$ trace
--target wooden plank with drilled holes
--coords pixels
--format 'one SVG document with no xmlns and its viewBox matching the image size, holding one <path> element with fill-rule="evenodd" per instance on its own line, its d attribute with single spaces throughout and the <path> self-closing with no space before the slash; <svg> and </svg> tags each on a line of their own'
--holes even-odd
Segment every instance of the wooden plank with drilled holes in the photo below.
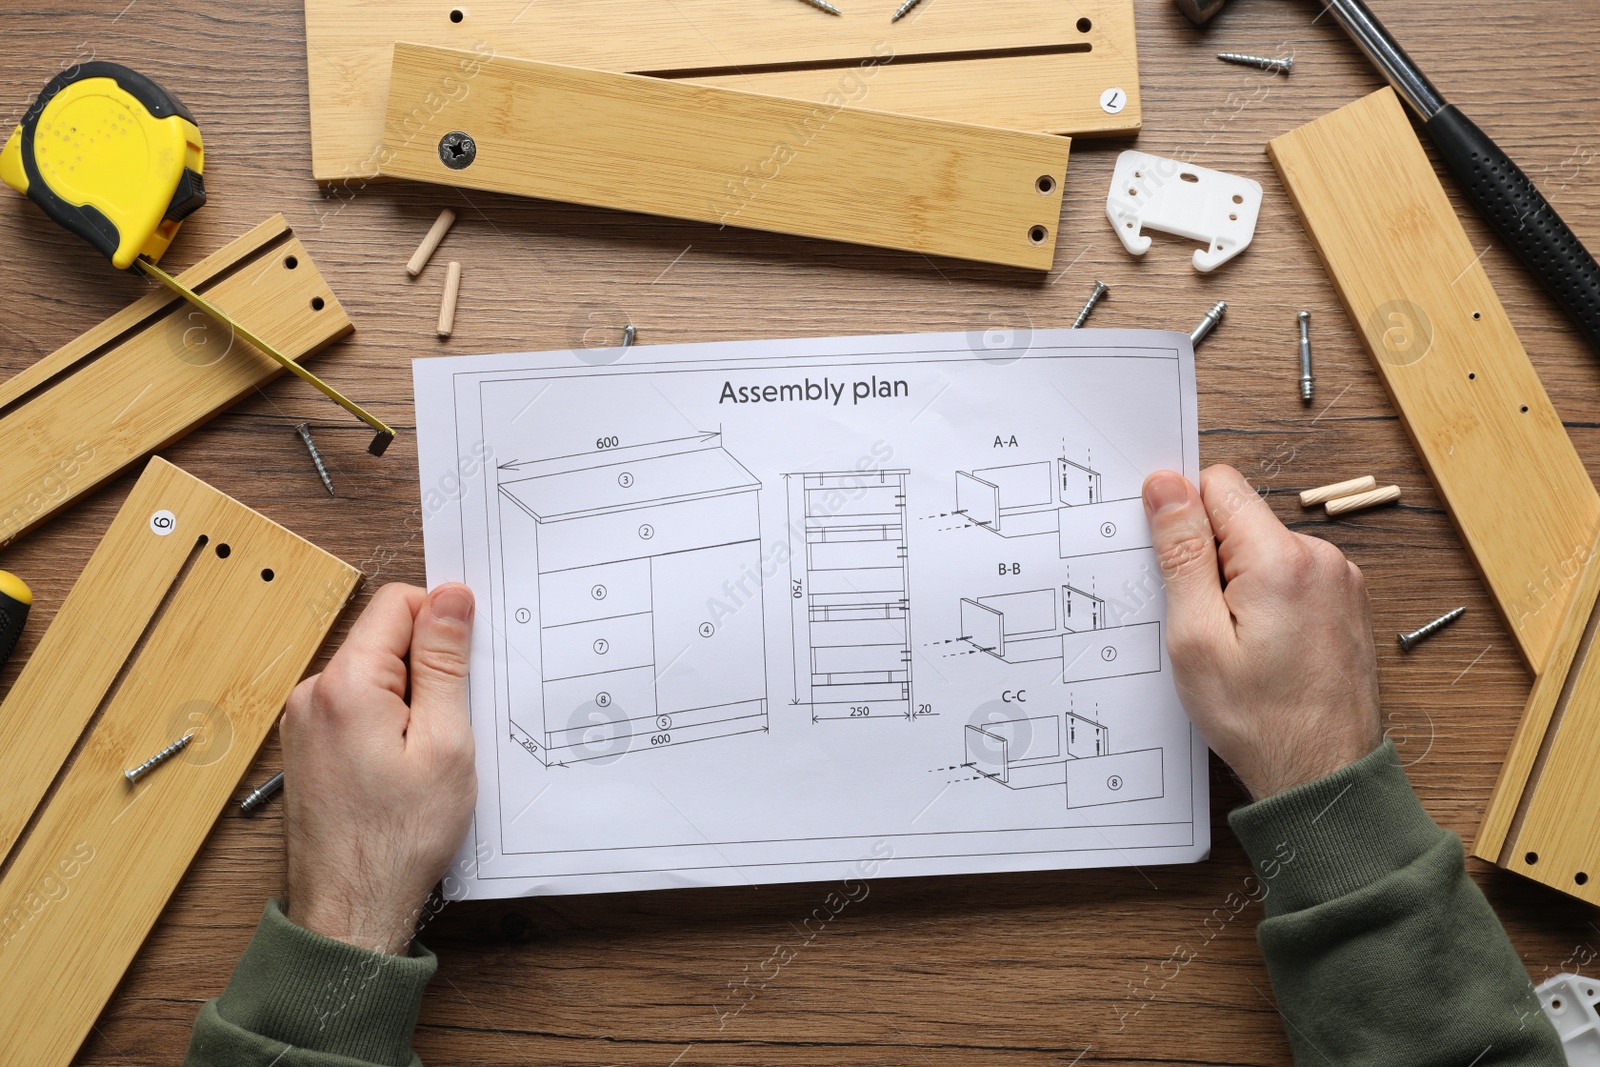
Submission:
<svg viewBox="0 0 1600 1067">
<path fill-rule="evenodd" d="M 1600 499 L 1496 294 L 1393 90 L 1386 88 L 1269 142 L 1268 152 L 1377 371 L 1528 665 L 1538 674 L 1550 658 L 1565 607 L 1573 593 L 1572 574 L 1600 528 Z"/>
<path fill-rule="evenodd" d="M 602 6 L 583 0 L 487 0 L 458 4 L 448 0 L 304 0 L 314 176 L 321 181 L 365 182 L 377 176 L 393 45 L 401 40 L 498 56 L 657 76 L 819 102 L 840 98 L 853 106 L 1034 132 L 1079 135 L 1136 133 L 1142 123 L 1133 0 L 944 0 L 925 4 L 899 23 L 888 21 L 896 3 L 838 0 L 847 17 L 835 18 L 801 3 L 700 0 L 689 6 L 644 0 L 610 0 Z M 1115 88 L 1123 92 L 1110 107 L 1102 106 L 1102 95 Z"/>
<path fill-rule="evenodd" d="M 10 542 L 131 465 L 183 436 L 284 371 L 278 364 L 182 300 L 157 289 L 0 386 L 0 546 Z M 352 323 L 282 216 L 275 215 L 177 276 L 294 360 L 313 354 L 352 331 Z"/>
<path fill-rule="evenodd" d="M 731 90 L 689 86 L 650 78 L 512 59 L 483 59 L 468 53 L 403 43 L 395 46 L 383 171 L 390 176 L 884 247 L 1046 271 L 1052 265 L 1070 144 L 1068 139 L 856 109 L 839 109 Z M 458 130 L 473 139 L 476 156 L 469 166 L 454 170 L 441 160 L 440 138 Z M 473 90 L 455 101 L 438 97 L 438 86 L 470 76 Z"/>
<path fill-rule="evenodd" d="M 0 792 L 0 856 L 12 853 L 0 890 L 0 1049 L 35 1067 L 68 1065 L 254 757 L 285 701 L 360 581 L 361 573 L 158 457 L 152 459 L 0 709 L 0 744 L 8 754 L 6 789 Z M 191 731 L 195 738 L 182 753 L 131 787 L 122 772 Z M 25 838 L 15 842 L 96 711 L 103 707 Z"/>
</svg>

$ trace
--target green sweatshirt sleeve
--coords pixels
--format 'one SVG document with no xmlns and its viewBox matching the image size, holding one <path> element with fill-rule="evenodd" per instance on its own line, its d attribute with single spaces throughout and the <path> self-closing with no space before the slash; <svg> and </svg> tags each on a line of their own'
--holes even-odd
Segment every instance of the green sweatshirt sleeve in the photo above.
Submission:
<svg viewBox="0 0 1600 1067">
<path fill-rule="evenodd" d="M 1373 753 L 1331 775 L 1238 809 L 1229 818 L 1266 888 L 1263 920 L 1257 932 L 1296 1062 L 1303 1067 L 1496 1067 L 1510 1064 L 1563 1066 L 1566 1062 L 1559 1039 L 1538 1006 L 1528 975 L 1486 899 L 1465 871 L 1461 840 L 1428 817 L 1410 785 L 1392 743 L 1386 741 Z"/>
<path fill-rule="evenodd" d="M 260 925 L 221 996 L 203 1005 L 193 1032 L 184 1067 L 422 1067 L 410 1044 L 424 990 L 438 964 L 434 954 L 414 943 L 410 957 L 396 957 L 369 951 L 307 931 L 289 921 L 276 900 L 267 903 Z"/>
</svg>

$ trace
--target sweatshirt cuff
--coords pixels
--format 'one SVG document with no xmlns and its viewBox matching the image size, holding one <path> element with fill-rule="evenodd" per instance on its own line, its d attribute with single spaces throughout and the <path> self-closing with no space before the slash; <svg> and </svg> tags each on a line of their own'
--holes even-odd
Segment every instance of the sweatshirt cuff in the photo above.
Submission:
<svg viewBox="0 0 1600 1067">
<path fill-rule="evenodd" d="M 1309 908 L 1358 890 L 1408 865 L 1437 844 L 1446 834 L 1423 809 L 1406 776 L 1393 743 L 1386 739 L 1375 751 L 1330 775 L 1236 809 L 1229 817 L 1230 825 L 1243 845 L 1264 884 L 1264 910 L 1267 918 Z"/>
<path fill-rule="evenodd" d="M 413 943 L 410 956 L 400 957 L 373 952 L 308 931 L 286 918 L 278 900 L 269 900 L 255 934 L 216 1005 L 222 1019 L 245 1030 L 297 1047 L 391 1067 L 406 1067 L 413 1062 L 411 1040 L 424 990 L 438 967 L 435 954 Z"/>
</svg>

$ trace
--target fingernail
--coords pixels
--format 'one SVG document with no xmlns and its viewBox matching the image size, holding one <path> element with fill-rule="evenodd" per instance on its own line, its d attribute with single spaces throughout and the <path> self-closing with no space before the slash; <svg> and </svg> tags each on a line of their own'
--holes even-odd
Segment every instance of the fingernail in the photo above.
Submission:
<svg viewBox="0 0 1600 1067">
<path fill-rule="evenodd" d="M 1147 511 L 1153 516 L 1169 507 L 1180 507 L 1188 503 L 1188 486 L 1183 477 L 1173 472 L 1163 471 L 1152 475 L 1145 483 L 1143 494 Z"/>
<path fill-rule="evenodd" d="M 431 598 L 430 607 L 432 614 L 440 620 L 460 622 L 470 622 L 474 612 L 474 601 L 470 593 L 459 586 L 449 586 L 435 592 Z"/>
</svg>

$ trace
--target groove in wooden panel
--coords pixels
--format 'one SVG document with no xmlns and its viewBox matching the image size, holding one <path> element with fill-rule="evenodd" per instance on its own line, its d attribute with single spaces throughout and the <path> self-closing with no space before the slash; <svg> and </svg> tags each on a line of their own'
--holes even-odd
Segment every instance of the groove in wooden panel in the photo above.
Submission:
<svg viewBox="0 0 1600 1067">
<path fill-rule="evenodd" d="M 280 366 L 198 310 L 163 291 L 154 291 L 0 386 L 0 456 L 0 545 L 10 542 L 121 471 L 184 435 L 283 372 Z M 178 276 L 293 360 L 321 351 L 354 328 L 305 249 L 293 236 L 281 214 L 274 216 Z"/>
<path fill-rule="evenodd" d="M 941 0 L 894 24 L 879 3 L 838 0 L 847 17 L 836 19 L 804 5 L 733 0 L 698 0 L 690 7 L 644 0 L 610 0 L 602 6 L 581 0 L 477 0 L 469 5 L 436 0 L 304 0 L 314 174 L 318 180 L 363 183 L 377 176 L 393 45 L 399 41 L 627 73 L 668 72 L 711 84 L 820 102 L 841 95 L 853 106 L 1029 131 L 1083 135 L 1135 133 L 1141 113 L 1133 3 L 1129 0 Z M 1100 96 L 1110 87 L 1123 89 L 1127 102 L 1114 114 L 1099 106 Z M 846 82 L 853 65 L 861 77 Z"/>
<path fill-rule="evenodd" d="M 113 991 L 337 616 L 359 583 L 361 573 L 157 457 L 146 469 L 0 709 L 0 741 L 27 776 L 9 780 L 0 800 L 0 825 L 8 848 L 37 805 L 72 743 L 126 663 L 127 671 L 13 857 L 0 885 L 0 1047 L 37 1067 L 66 1067 Z M 196 738 L 185 751 L 131 787 L 121 773 L 190 731 Z M 170 587 L 173 594 L 131 664 L 128 659 Z M 173 586 L 200 533 L 208 538 L 181 584 Z M 152 526 L 152 516 L 165 510 L 177 520 L 168 537 Z"/>
</svg>

